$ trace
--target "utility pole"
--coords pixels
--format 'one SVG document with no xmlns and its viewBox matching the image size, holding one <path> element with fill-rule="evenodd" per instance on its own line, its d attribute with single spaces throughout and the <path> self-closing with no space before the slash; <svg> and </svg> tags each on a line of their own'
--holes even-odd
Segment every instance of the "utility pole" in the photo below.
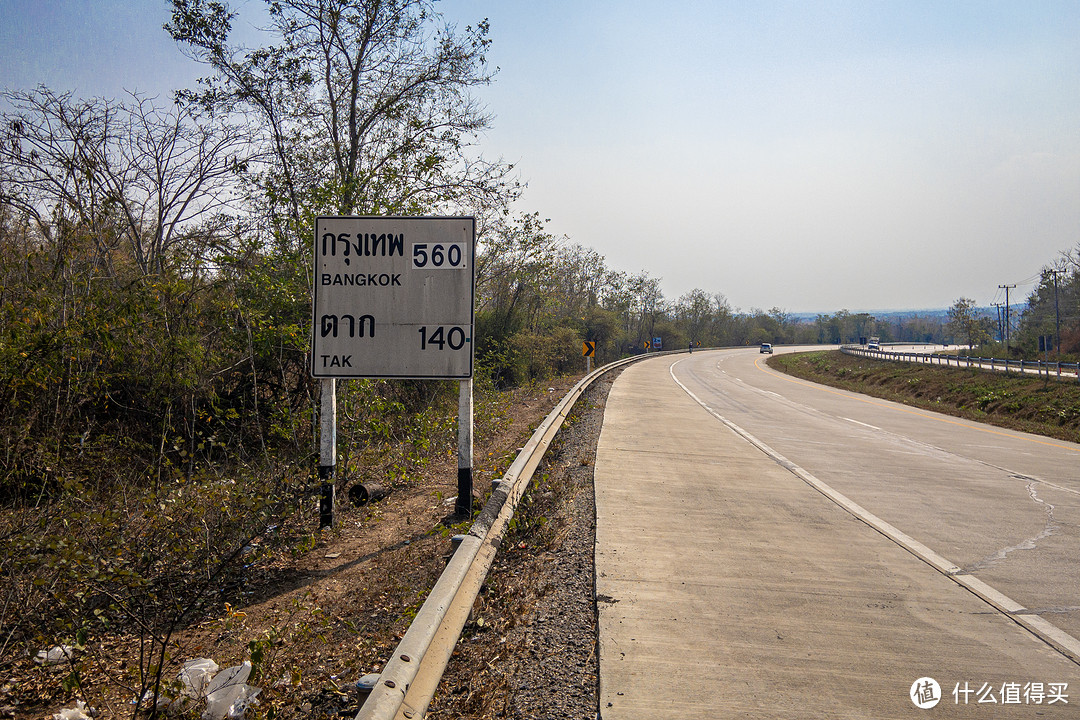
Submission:
<svg viewBox="0 0 1080 720">
<path fill-rule="evenodd" d="M 996 316 L 999 342 L 1004 342 L 1004 327 L 1002 319 L 1002 311 L 1003 303 L 992 303 L 996 310 Z"/>
<path fill-rule="evenodd" d="M 1060 356 L 1060 315 L 1058 297 L 1058 275 L 1062 273 L 1062 270 L 1054 270 L 1052 269 L 1047 271 L 1053 275 L 1055 296 L 1055 315 L 1056 327 L 1055 334 L 1057 354 Z"/>
<path fill-rule="evenodd" d="M 1009 347 L 1010 325 L 1009 292 L 1009 290 L 1017 286 L 1014 284 L 1006 284 L 1004 285 L 999 285 L 998 287 L 1005 290 L 1005 339 L 1006 357 L 1008 357 Z"/>
</svg>

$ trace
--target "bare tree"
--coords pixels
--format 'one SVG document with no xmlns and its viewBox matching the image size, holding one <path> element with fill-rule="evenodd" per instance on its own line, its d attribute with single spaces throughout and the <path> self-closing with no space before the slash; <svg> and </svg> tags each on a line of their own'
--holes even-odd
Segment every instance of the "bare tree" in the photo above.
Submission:
<svg viewBox="0 0 1080 720">
<path fill-rule="evenodd" d="M 643 271 L 629 279 L 629 288 L 632 295 L 633 309 L 637 316 L 636 342 L 640 345 L 645 339 L 653 337 L 653 331 L 657 320 L 668 308 L 660 285 L 661 279 L 650 276 Z"/>
<path fill-rule="evenodd" d="M 41 87 L 31 91 L 11 91 L 0 94 L 12 109 L 1 116 L 0 169 L 4 182 L 0 190 L 0 202 L 32 217 L 44 241 L 61 250 L 73 232 L 87 235 L 95 246 L 97 261 L 111 270 L 118 250 L 127 251 L 142 274 L 159 273 L 192 226 L 234 206 L 238 199 L 235 177 L 247 168 L 249 145 L 243 129 L 201 118 L 180 107 L 161 109 L 150 99 L 132 94 L 127 102 L 99 99 L 82 100 Z"/>
<path fill-rule="evenodd" d="M 230 32 L 236 15 L 226 4 L 209 0 L 173 0 L 172 20 L 166 27 L 187 54 L 211 67 L 215 75 L 202 81 L 203 89 L 180 94 L 188 101 L 214 111 L 251 113 L 265 132 L 263 140 L 273 162 L 259 178 L 275 217 L 296 224 L 313 212 L 419 213 L 450 206 L 498 204 L 517 191 L 506 164 L 486 162 L 469 150 L 472 139 L 490 125 L 490 117 L 468 92 L 491 81 L 483 57 L 489 43 L 486 20 L 459 33 L 452 27 L 438 27 L 439 17 L 429 0 L 275 0 L 267 3 L 271 21 L 266 46 L 250 50 L 231 43 Z"/>
<path fill-rule="evenodd" d="M 712 338 L 707 338 L 707 332 L 711 323 L 715 322 L 715 301 L 708 293 L 700 289 L 694 289 L 679 298 L 674 307 L 674 312 L 676 316 L 685 327 L 691 342 L 704 342 Z"/>
</svg>

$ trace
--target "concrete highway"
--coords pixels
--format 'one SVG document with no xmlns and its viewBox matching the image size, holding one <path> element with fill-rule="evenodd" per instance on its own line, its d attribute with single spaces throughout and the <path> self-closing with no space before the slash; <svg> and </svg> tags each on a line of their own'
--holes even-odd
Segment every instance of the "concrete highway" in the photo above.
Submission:
<svg viewBox="0 0 1080 720">
<path fill-rule="evenodd" d="M 755 349 L 656 357 L 628 368 L 612 388 L 597 454 L 597 591 L 600 614 L 601 713 L 604 718 L 683 717 L 963 717 L 1077 717 L 1080 687 L 1080 446 L 981 425 L 800 381 L 770 369 Z M 921 678 L 936 680 L 937 707 L 921 710 L 908 694 Z M 916 699 L 929 704 L 936 693 L 932 688 Z"/>
</svg>

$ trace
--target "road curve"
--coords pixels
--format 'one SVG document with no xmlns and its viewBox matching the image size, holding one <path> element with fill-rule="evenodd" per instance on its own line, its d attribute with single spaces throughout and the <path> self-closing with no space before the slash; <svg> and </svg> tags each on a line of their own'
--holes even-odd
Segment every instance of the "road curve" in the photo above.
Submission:
<svg viewBox="0 0 1080 720">
<path fill-rule="evenodd" d="M 997 697 L 993 717 L 1069 716 L 1080 699 L 1080 667 L 1017 619 L 1043 621 L 1067 642 L 1078 633 L 1076 555 L 1080 484 L 1071 468 L 1080 467 L 1078 446 L 1000 431 L 794 380 L 767 369 L 755 351 L 716 351 L 650 360 L 626 369 L 611 391 L 597 454 L 597 589 L 600 623 L 601 714 L 603 718 L 682 717 L 909 717 L 918 712 L 908 692 L 918 678 L 934 677 L 941 687 L 938 717 L 968 717 Z M 941 569 L 808 483 L 807 475 L 944 562 Z M 949 575 L 949 570 L 1014 602 L 1012 615 L 990 604 Z M 1037 694 L 1052 685 L 1055 697 Z"/>
</svg>

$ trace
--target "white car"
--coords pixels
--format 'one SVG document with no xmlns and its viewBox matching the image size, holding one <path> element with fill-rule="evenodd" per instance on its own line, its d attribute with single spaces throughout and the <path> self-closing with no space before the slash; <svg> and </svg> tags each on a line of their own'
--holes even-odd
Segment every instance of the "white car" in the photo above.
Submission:
<svg viewBox="0 0 1080 720">
<path fill-rule="evenodd" d="M 770 343 L 762 343 L 760 347 L 760 353 L 764 353 L 773 354 L 773 348 Z"/>
</svg>

